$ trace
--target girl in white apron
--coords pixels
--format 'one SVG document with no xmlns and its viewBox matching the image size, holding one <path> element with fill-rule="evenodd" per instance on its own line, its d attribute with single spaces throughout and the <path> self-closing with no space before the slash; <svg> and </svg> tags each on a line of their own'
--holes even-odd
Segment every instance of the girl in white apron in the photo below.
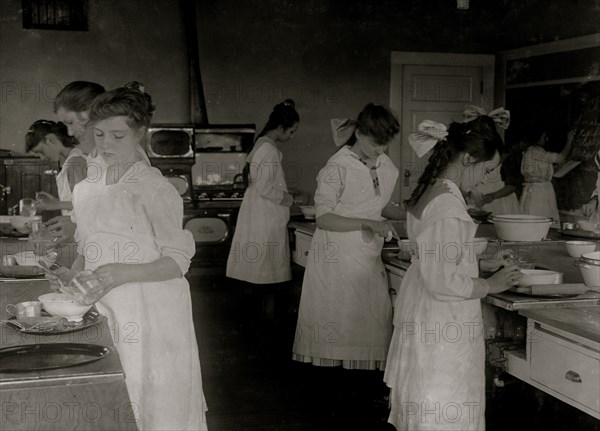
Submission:
<svg viewBox="0 0 600 431">
<path fill-rule="evenodd" d="M 76 184 L 87 177 L 87 154 L 77 146 L 77 140 L 68 135 L 67 128 L 63 123 L 44 120 L 39 120 L 32 124 L 26 135 L 26 151 L 40 155 L 43 158 L 59 162 L 62 168 L 56 177 L 58 199 L 50 194 L 42 191 L 36 195 L 36 207 L 39 212 L 45 211 L 61 210 L 63 215 L 69 215 L 72 208 L 72 190 Z"/>
<path fill-rule="evenodd" d="M 282 162 L 282 154 L 278 147 L 292 138 L 298 127 L 299 117 L 293 101 L 289 99 L 275 106 L 265 126 L 247 157 L 244 173 L 248 183 L 239 213 L 231 248 L 227 263 L 226 276 L 255 284 L 273 284 L 291 280 L 291 273 L 287 224 L 289 220 L 290 208 L 294 201 L 287 189 Z"/>
<path fill-rule="evenodd" d="M 554 174 L 554 165 L 563 163 L 570 149 L 573 136 L 570 132 L 566 144 L 560 153 L 548 151 L 545 148 L 549 141 L 547 133 L 543 132 L 537 142 L 526 150 L 523 156 L 521 167 L 521 172 L 524 177 L 524 182 L 523 191 L 520 200 L 520 209 L 522 214 L 536 215 L 540 216 L 549 217 L 554 220 L 553 226 L 557 228 L 560 224 L 560 218 L 554 188 L 552 184 L 552 178 Z"/>
<path fill-rule="evenodd" d="M 476 186 L 470 194 L 481 209 L 491 212 L 495 215 L 510 214 L 520 214 L 519 200 L 517 196 L 521 194 L 524 179 L 520 171 L 521 167 L 522 154 L 521 145 L 515 149 L 503 160 L 501 165 L 495 170 L 480 184 Z"/>
<path fill-rule="evenodd" d="M 100 312 L 108 317 L 110 327 L 115 329 L 112 333 L 126 376 L 126 384 L 140 430 L 206 430 L 204 414 L 206 406 L 203 394 L 198 351 L 193 322 L 189 284 L 184 277 L 196 248 L 191 232 L 182 229 L 183 201 L 172 184 L 155 168 L 150 167 L 139 154 L 138 147 L 150 122 L 154 106 L 149 96 L 134 84 L 101 94 L 92 106 L 90 116 L 93 121 L 98 156 L 103 159 L 105 168 L 93 181 L 82 181 L 74 188 L 72 220 L 77 224 L 78 257 L 73 265 L 74 271 L 93 270 L 91 275 L 81 276 L 81 283 L 92 281 L 100 284 L 100 291 L 86 301 L 97 299 L 96 306 Z"/>
<path fill-rule="evenodd" d="M 335 134 L 339 125 L 345 130 L 343 134 L 349 138 L 335 141 L 346 145 L 333 155 L 319 174 L 315 197 L 317 225 L 309 252 L 302 288 L 293 352 L 293 360 L 320 366 L 342 366 L 347 369 L 360 369 L 371 370 L 384 368 L 392 329 L 392 307 L 388 290 L 386 272 L 381 259 L 381 254 L 384 238 L 393 232 L 392 225 L 381 218 L 398 211 L 389 203 L 399 172 L 385 152 L 389 143 L 399 130 L 399 122 L 386 107 L 368 104 L 360 114 L 356 122 L 342 121 L 333 124 Z"/>
<path fill-rule="evenodd" d="M 102 170 L 104 163 L 96 153 L 92 123 L 90 121 L 90 109 L 95 99 L 106 91 L 104 87 L 96 83 L 84 81 L 75 81 L 68 84 L 59 92 L 54 101 L 54 110 L 61 122 L 66 124 L 68 135 L 75 138 L 79 143 L 77 147 L 86 155 L 88 167 L 92 168 L 91 175 L 95 176 L 97 171 Z M 46 224 L 52 233 L 57 244 L 71 241 L 76 228 L 67 214 L 49 220 Z M 150 166 L 150 161 L 139 143 L 136 149 L 144 161 Z M 59 194 L 61 189 L 66 193 L 66 182 L 61 177 L 60 181 L 63 186 L 59 186 Z M 42 202 L 52 200 L 50 195 L 42 194 Z"/>
<path fill-rule="evenodd" d="M 384 379 L 390 389 L 391 412 L 388 421 L 399 430 L 465 430 L 481 431 L 485 429 L 485 385 L 484 372 L 485 352 L 480 299 L 490 293 L 506 290 L 518 281 L 518 267 L 504 268 L 487 280 L 478 278 L 478 264 L 472 243 L 477 227 L 468 214 L 464 197 L 499 163 L 502 141 L 491 118 L 484 115 L 468 123 L 452 123 L 448 131 L 442 124 L 428 122 L 436 133 L 425 133 L 426 128 L 419 127 L 420 131 L 409 137 L 412 147 L 423 147 L 422 155 L 434 148 L 428 164 L 407 204 L 407 227 L 409 239 L 417 245 L 416 254 L 402 282 L 395 304 L 394 327 Z M 501 262 L 492 262 L 485 270 L 499 269 Z"/>
</svg>

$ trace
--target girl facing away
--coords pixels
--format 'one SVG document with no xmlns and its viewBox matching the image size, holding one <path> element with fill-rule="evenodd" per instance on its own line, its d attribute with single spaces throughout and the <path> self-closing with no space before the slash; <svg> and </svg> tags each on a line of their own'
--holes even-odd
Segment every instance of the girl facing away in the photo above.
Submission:
<svg viewBox="0 0 600 431">
<path fill-rule="evenodd" d="M 416 244 L 416 254 L 402 282 L 395 304 L 394 327 L 384 379 L 390 389 L 391 412 L 388 420 L 398 431 L 405 430 L 484 430 L 485 390 L 484 368 L 485 355 L 482 314 L 480 299 L 490 293 L 504 291 L 519 282 L 519 267 L 506 266 L 487 279 L 479 278 L 478 261 L 473 244 L 477 226 L 468 214 L 464 196 L 499 164 L 503 144 L 492 119 L 484 115 L 467 123 L 452 123 L 447 131 L 444 125 L 438 124 L 438 133 L 415 140 L 418 145 L 433 147 L 433 152 L 413 194 L 407 201 L 407 228 L 409 239 Z M 504 265 L 502 258 L 481 262 L 482 270 L 495 271 Z"/>
</svg>

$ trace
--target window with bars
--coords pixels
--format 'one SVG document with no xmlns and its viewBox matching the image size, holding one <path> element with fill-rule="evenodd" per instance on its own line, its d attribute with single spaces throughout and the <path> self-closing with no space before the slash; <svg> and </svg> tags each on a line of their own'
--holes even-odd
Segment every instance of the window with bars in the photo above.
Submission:
<svg viewBox="0 0 600 431">
<path fill-rule="evenodd" d="M 23 18 L 23 29 L 30 29 L 67 30 L 84 31 L 88 31 L 87 10 L 87 0 L 22 0 Z"/>
</svg>

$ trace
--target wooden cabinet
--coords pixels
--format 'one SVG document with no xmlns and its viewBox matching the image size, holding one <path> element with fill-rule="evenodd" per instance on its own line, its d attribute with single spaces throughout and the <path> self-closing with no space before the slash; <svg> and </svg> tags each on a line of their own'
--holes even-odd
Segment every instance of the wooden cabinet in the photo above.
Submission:
<svg viewBox="0 0 600 431">
<path fill-rule="evenodd" d="M 18 204 L 20 199 L 25 198 L 34 198 L 37 191 L 45 191 L 57 197 L 56 175 L 59 171 L 58 162 L 46 161 L 36 158 L 22 158 L 4 158 L 0 159 L 0 214 L 8 214 L 8 209 Z"/>
</svg>

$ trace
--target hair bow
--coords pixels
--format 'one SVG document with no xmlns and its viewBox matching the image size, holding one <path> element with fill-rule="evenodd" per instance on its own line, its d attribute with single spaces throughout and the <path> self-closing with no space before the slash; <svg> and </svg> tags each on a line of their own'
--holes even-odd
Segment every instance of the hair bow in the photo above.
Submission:
<svg viewBox="0 0 600 431">
<path fill-rule="evenodd" d="M 481 108 L 474 105 L 467 105 L 464 110 L 463 113 L 464 122 L 469 122 L 475 119 L 480 116 L 488 116 L 493 119 L 497 126 L 504 129 L 508 129 L 510 122 L 510 111 L 506 110 L 502 107 L 493 110 L 486 114 L 486 112 Z"/>
<path fill-rule="evenodd" d="M 340 147 L 348 142 L 348 141 L 354 133 L 356 129 L 356 121 L 351 119 L 331 119 L 331 126 L 333 135 L 333 139 L 336 146 Z"/>
<path fill-rule="evenodd" d="M 419 158 L 423 157 L 428 152 L 440 141 L 445 139 L 448 134 L 446 126 L 440 123 L 429 120 L 425 120 L 418 125 L 418 131 L 409 135 L 408 139 L 409 143 Z"/>
</svg>

